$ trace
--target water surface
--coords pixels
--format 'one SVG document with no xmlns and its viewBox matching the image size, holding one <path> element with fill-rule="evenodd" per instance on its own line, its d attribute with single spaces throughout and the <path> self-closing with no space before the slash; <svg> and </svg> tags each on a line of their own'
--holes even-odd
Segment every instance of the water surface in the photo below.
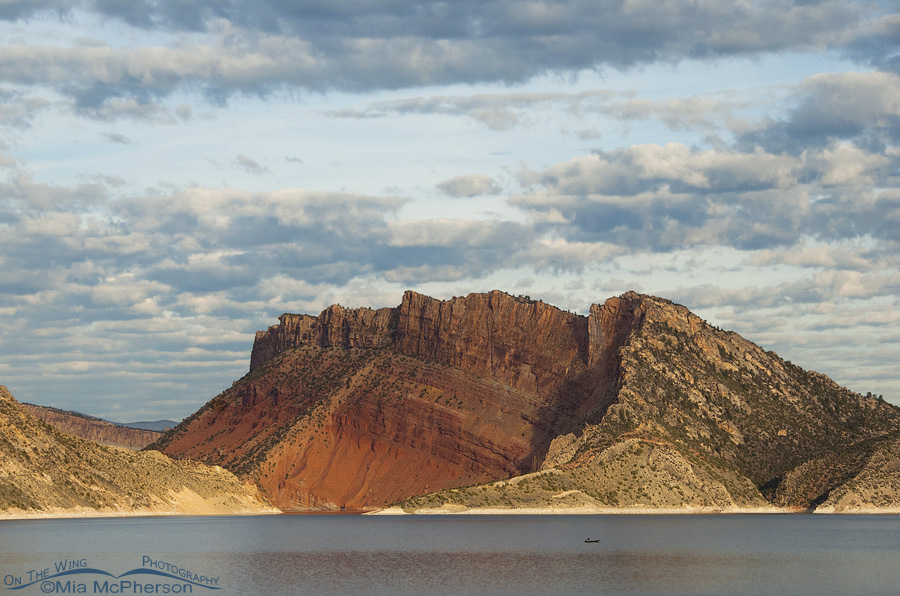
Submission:
<svg viewBox="0 0 900 596">
<path fill-rule="evenodd" d="M 108 579 L 153 562 L 216 580 L 216 589 L 195 585 L 190 593 L 260 595 L 300 594 L 317 595 L 592 595 L 854 595 L 897 594 L 900 589 L 900 516 L 783 515 L 443 516 L 284 515 L 235 517 L 177 517 L 0 521 L 0 574 L 4 594 L 66 593 L 67 585 L 37 582 L 25 588 L 13 589 L 28 582 L 28 575 L 64 561 L 110 573 Z M 93 581 L 107 576 L 78 573 L 65 580 L 85 583 L 88 593 L 95 593 Z M 584 543 L 587 537 L 600 540 L 596 543 Z"/>
</svg>

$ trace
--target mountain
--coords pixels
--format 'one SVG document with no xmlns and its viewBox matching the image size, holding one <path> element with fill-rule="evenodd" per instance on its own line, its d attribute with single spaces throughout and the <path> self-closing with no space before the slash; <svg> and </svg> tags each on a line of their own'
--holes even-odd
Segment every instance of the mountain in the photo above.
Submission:
<svg viewBox="0 0 900 596">
<path fill-rule="evenodd" d="M 188 513 L 195 514 L 261 512 L 271 511 L 254 486 L 247 486 L 226 470 L 186 461 L 174 461 L 156 451 L 140 452 L 104 445 L 62 432 L 45 423 L 16 401 L 6 388 L 0 385 L 0 517 L 19 514 L 57 513 L 67 515 L 79 513 L 112 514 L 137 513 Z"/>
<path fill-rule="evenodd" d="M 89 440 L 136 449 L 141 449 L 160 438 L 161 431 L 145 430 L 112 423 L 102 419 L 75 412 L 62 410 L 55 408 L 30 404 L 21 404 L 37 417 L 60 431 L 72 434 Z M 175 427 L 174 422 L 169 428 Z"/>
<path fill-rule="evenodd" d="M 588 316 L 573 314 L 544 303 L 495 291 L 442 301 L 407 291 L 399 307 L 374 310 L 333 305 L 317 316 L 284 314 L 277 325 L 256 334 L 249 373 L 153 445 L 168 455 L 220 465 L 255 483 L 275 505 L 287 509 L 371 509 L 402 501 L 407 510 L 454 505 L 485 507 L 628 507 L 729 509 L 761 507 L 814 508 L 822 503 L 837 510 L 871 502 L 895 503 L 897 493 L 872 490 L 897 476 L 892 466 L 900 460 L 900 410 L 884 402 L 851 392 L 818 373 L 807 372 L 731 332 L 717 330 L 681 306 L 659 298 L 630 293 L 591 306 Z M 834 504 L 841 491 L 854 495 Z"/>
<path fill-rule="evenodd" d="M 178 423 L 172 420 L 164 419 L 165 420 L 147 421 L 141 421 L 125 423 L 119 423 L 120 426 L 143 430 L 147 430 L 159 432 L 164 432 L 175 427 Z"/>
</svg>

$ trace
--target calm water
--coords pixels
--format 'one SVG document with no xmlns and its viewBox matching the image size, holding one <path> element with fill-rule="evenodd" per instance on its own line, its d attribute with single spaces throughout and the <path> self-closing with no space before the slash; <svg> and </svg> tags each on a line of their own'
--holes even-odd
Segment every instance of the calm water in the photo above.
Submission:
<svg viewBox="0 0 900 596">
<path fill-rule="evenodd" d="M 588 594 L 621 595 L 863 595 L 900 593 L 900 516 L 731 515 L 691 516 L 389 516 L 298 515 L 279 516 L 0 521 L 0 594 L 74 593 L 80 583 L 88 593 L 136 593 L 127 580 L 145 584 L 160 579 L 145 574 L 125 575 L 129 570 L 167 569 L 211 583 L 203 577 L 216 578 L 217 591 L 197 584 L 189 588 L 193 594 L 277 595 L 543 595 Z M 26 585 L 46 568 L 54 576 L 58 564 L 65 561 L 79 573 Z M 161 578 L 171 590 L 179 590 L 177 580 Z M 599 543 L 585 544 L 585 537 L 599 538 Z M 84 573 L 85 567 L 99 572 Z"/>
</svg>

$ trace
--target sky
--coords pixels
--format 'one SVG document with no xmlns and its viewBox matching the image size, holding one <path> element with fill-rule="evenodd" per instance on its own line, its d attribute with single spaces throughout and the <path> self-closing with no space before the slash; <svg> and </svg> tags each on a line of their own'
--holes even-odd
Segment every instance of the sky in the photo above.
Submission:
<svg viewBox="0 0 900 596">
<path fill-rule="evenodd" d="M 630 290 L 665 297 L 805 368 L 820 371 L 855 391 L 900 403 L 900 6 L 877 0 L 603 0 L 410 2 L 406 0 L 0 0 L 0 380 L 19 400 L 74 410 L 121 422 L 186 416 L 247 373 L 254 332 L 269 327 L 284 312 L 317 314 L 329 305 L 395 307 L 407 288 L 442 299 L 499 288 L 577 312 Z"/>
</svg>

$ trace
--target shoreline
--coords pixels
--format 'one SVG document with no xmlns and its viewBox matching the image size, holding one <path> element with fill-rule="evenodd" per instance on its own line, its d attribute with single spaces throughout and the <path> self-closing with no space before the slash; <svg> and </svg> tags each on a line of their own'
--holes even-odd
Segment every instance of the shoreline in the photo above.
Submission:
<svg viewBox="0 0 900 596">
<path fill-rule="evenodd" d="M 209 516 L 238 517 L 260 515 L 312 515 L 425 516 L 479 515 L 529 516 L 538 515 L 688 515 L 801 515 L 806 514 L 829 515 L 900 515 L 900 508 L 859 508 L 836 511 L 832 508 L 810 511 L 804 509 L 767 507 L 725 509 L 706 507 L 673 507 L 663 508 L 641 507 L 608 508 L 596 507 L 548 508 L 534 507 L 510 508 L 470 508 L 458 505 L 436 508 L 408 510 L 395 506 L 369 511 L 318 511 L 300 512 L 275 509 L 248 510 L 227 512 L 215 511 L 158 511 L 148 510 L 132 511 L 77 509 L 73 510 L 33 511 L 0 511 L 0 522 L 9 521 L 56 519 L 80 519 Z"/>
<path fill-rule="evenodd" d="M 0 522 L 9 521 L 55 519 L 78 519 L 113 518 L 166 517 L 207 516 L 232 516 L 273 515 L 282 514 L 282 510 L 274 509 L 246 510 L 229 512 L 209 511 L 173 511 L 169 510 L 157 511 L 149 510 L 129 511 L 107 510 L 77 510 L 27 511 L 0 511 Z"/>
<path fill-rule="evenodd" d="M 397 506 L 382 509 L 367 513 L 366 515 L 483 515 L 674 515 L 751 514 L 790 514 L 804 512 L 799 510 L 771 507 L 724 509 L 705 507 L 671 507 L 663 508 L 641 507 L 583 507 L 561 508 L 528 507 L 516 508 L 470 508 L 458 505 L 452 506 L 445 505 L 439 508 L 405 510 Z"/>
<path fill-rule="evenodd" d="M 809 511 L 804 509 L 769 507 L 754 507 L 725 509 L 708 507 L 673 507 L 663 508 L 641 507 L 608 508 L 594 507 L 552 508 L 529 507 L 517 508 L 468 508 L 460 505 L 437 508 L 405 510 L 398 506 L 389 507 L 366 513 L 365 515 L 397 516 L 412 515 L 583 515 L 757 515 L 761 514 L 776 515 L 802 515 L 807 514 L 830 515 L 900 515 L 900 508 L 872 508 L 835 511 L 833 509 Z"/>
</svg>

